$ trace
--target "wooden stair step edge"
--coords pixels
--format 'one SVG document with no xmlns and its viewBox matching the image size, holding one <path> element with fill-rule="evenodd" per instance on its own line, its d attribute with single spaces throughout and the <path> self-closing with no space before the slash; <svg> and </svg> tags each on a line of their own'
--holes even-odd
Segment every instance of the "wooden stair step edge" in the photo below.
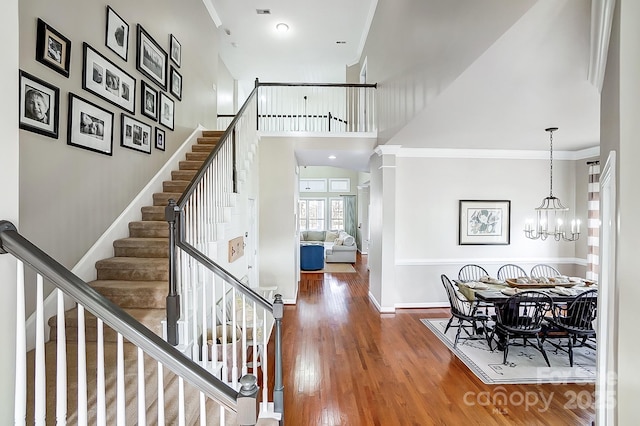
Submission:
<svg viewBox="0 0 640 426">
<path fill-rule="evenodd" d="M 193 179 L 197 172 L 197 170 L 173 170 L 171 173 L 172 180 L 183 180 L 190 181 Z"/>
<path fill-rule="evenodd" d="M 203 161 L 201 160 L 193 161 L 195 160 L 184 160 L 179 162 L 179 169 L 182 170 L 199 170 L 203 163 Z"/>
<path fill-rule="evenodd" d="M 197 143 L 200 144 L 207 145 L 211 145 L 216 146 L 219 141 L 220 137 L 198 137 L 197 139 Z"/>
<path fill-rule="evenodd" d="M 207 158 L 209 156 L 209 152 L 187 152 L 186 155 L 186 160 L 189 161 L 195 161 L 204 162 Z"/>
<path fill-rule="evenodd" d="M 223 130 L 203 130 L 202 133 L 203 137 L 220 137 L 226 132 Z"/>
<path fill-rule="evenodd" d="M 96 262 L 97 280 L 120 280 L 143 281 L 156 281 L 154 280 L 164 281 L 169 279 L 169 265 L 168 258 L 149 258 L 127 257 L 111 257 L 113 258 L 103 259 Z"/>
<path fill-rule="evenodd" d="M 196 144 L 192 146 L 192 152 L 195 153 L 210 153 L 216 146 L 216 144 Z"/>
</svg>

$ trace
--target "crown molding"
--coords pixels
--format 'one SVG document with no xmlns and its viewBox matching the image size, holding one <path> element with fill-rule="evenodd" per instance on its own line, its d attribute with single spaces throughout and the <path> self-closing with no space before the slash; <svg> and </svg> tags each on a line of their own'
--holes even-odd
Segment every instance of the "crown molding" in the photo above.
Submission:
<svg viewBox="0 0 640 426">
<path fill-rule="evenodd" d="M 606 67 L 607 57 L 610 37 L 613 17 L 615 8 L 615 0 L 591 0 L 591 20 L 590 43 L 590 57 L 588 75 L 589 82 L 601 92 Z"/>
<path fill-rule="evenodd" d="M 376 148 L 377 155 L 388 154 L 394 154 L 399 157 L 412 158 L 429 158 L 478 159 L 505 159 L 544 160 L 549 159 L 549 151 L 535 150 L 500 150 L 478 149 L 451 149 L 429 148 L 403 148 L 397 145 L 398 149 L 387 152 L 381 150 L 382 154 L 378 152 L 378 148 L 387 145 L 381 145 Z M 600 155 L 600 147 L 594 147 L 578 151 L 553 151 L 554 160 L 564 160 L 573 161 L 596 157 Z"/>
<path fill-rule="evenodd" d="M 219 28 L 222 24 L 222 22 L 212 2 L 212 0 L 203 0 L 203 3 L 216 27 L 217 28 Z"/>
</svg>

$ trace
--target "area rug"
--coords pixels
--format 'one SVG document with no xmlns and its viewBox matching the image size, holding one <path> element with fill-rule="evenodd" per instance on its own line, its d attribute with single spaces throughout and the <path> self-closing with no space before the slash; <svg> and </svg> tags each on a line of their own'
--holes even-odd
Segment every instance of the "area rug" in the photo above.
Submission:
<svg viewBox="0 0 640 426">
<path fill-rule="evenodd" d="M 547 367 L 542 354 L 532 347 L 510 346 L 507 360 L 509 364 L 503 364 L 503 352 L 498 350 L 491 351 L 485 339 L 472 340 L 462 338 L 466 335 L 462 332 L 456 349 L 452 348 L 457 329 L 453 326 L 444 334 L 448 318 L 444 319 L 421 319 L 422 323 L 438 337 L 459 359 L 463 361 L 472 372 L 486 384 L 530 384 L 553 383 L 588 383 L 595 382 L 596 372 L 596 351 L 586 347 L 574 348 L 574 366 L 570 367 L 567 353 L 552 346 L 549 342 L 545 342 L 544 347 L 547 353 L 551 367 Z M 566 339 L 562 339 L 562 345 L 566 344 Z"/>
<path fill-rule="evenodd" d="M 325 263 L 324 268 L 320 270 L 310 271 L 301 270 L 301 273 L 356 273 L 356 271 L 352 265 L 348 263 Z"/>
</svg>

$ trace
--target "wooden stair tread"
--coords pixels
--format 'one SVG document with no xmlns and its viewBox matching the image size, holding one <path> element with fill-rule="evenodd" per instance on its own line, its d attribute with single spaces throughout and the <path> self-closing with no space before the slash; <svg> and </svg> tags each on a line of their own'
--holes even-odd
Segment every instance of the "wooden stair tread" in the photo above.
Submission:
<svg viewBox="0 0 640 426">
<path fill-rule="evenodd" d="M 168 259 L 158 258 L 121 257 L 113 257 L 111 258 L 103 259 L 96 262 L 96 267 L 100 269 L 111 268 L 123 268 L 129 266 L 144 268 L 159 268 L 166 267 L 168 270 Z"/>
<path fill-rule="evenodd" d="M 114 241 L 114 246 L 122 247 L 127 246 L 138 246 L 142 245 L 147 246 L 149 245 L 154 246 L 168 246 L 169 242 L 168 238 L 158 237 L 159 238 L 141 237 L 126 237 L 128 238 L 119 239 Z"/>
</svg>

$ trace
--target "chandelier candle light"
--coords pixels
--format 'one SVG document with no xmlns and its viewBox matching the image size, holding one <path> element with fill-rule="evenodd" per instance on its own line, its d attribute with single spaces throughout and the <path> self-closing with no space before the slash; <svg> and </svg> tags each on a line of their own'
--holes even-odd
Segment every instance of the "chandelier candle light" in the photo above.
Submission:
<svg viewBox="0 0 640 426">
<path fill-rule="evenodd" d="M 578 240 L 580 233 L 580 220 L 571 220 L 571 226 L 570 233 L 567 233 L 565 229 L 566 218 L 565 217 L 569 209 L 562 204 L 559 198 L 553 196 L 553 132 L 559 129 L 555 127 L 545 129 L 550 135 L 550 189 L 549 196 L 544 198 L 540 206 L 536 208 L 536 221 L 535 228 L 531 220 L 526 221 L 524 232 L 527 238 L 545 240 L 549 237 L 553 237 L 557 241 L 563 240 L 569 242 Z"/>
</svg>

